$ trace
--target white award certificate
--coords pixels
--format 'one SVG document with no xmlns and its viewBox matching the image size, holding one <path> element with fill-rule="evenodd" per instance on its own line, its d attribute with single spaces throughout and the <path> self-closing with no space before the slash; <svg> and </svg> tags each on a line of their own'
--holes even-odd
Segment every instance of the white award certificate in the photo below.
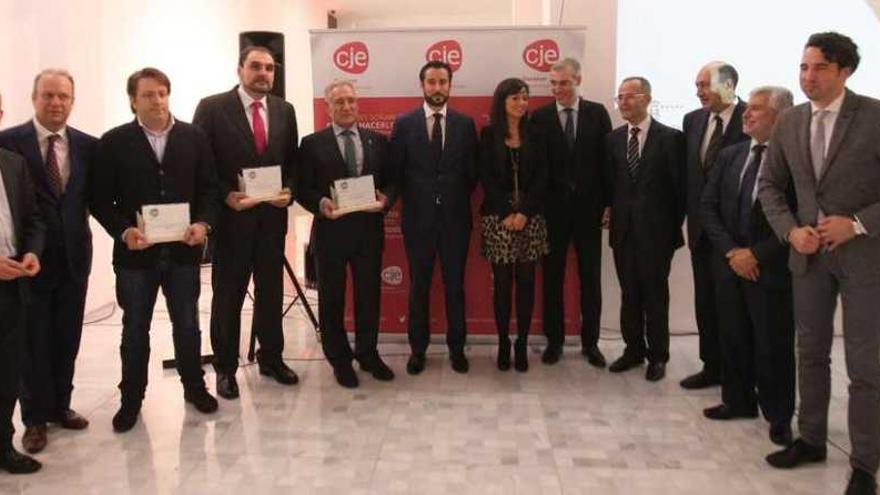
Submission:
<svg viewBox="0 0 880 495">
<path fill-rule="evenodd" d="M 190 224 L 190 208 L 188 203 L 143 205 L 138 215 L 138 227 L 144 234 L 148 242 L 152 244 L 170 242 L 178 242 L 183 241 L 186 231 Z"/>
<path fill-rule="evenodd" d="M 255 202 L 271 201 L 279 198 L 282 194 L 283 185 L 282 184 L 281 165 L 275 165 L 266 167 L 246 168 L 242 169 L 240 180 L 240 190 L 248 196 L 247 200 Z"/>
<path fill-rule="evenodd" d="M 374 184 L 374 180 L 372 175 L 363 175 L 365 176 L 346 178 L 334 181 L 334 185 L 331 189 L 331 195 L 335 208 L 333 217 L 338 217 L 352 212 L 378 209 L 382 207 L 382 203 L 377 200 Z"/>
</svg>

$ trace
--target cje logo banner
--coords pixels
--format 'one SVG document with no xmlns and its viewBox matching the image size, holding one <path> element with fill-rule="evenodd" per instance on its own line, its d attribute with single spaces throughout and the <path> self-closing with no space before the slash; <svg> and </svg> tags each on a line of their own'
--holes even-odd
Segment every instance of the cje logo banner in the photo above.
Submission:
<svg viewBox="0 0 880 495">
<path fill-rule="evenodd" d="M 333 54 L 333 63 L 341 70 L 350 74 L 360 74 L 366 71 L 369 66 L 369 51 L 366 44 L 359 41 L 347 43 L 339 47 Z"/>
<path fill-rule="evenodd" d="M 320 107 L 315 115 L 319 129 L 325 125 L 326 113 L 323 107 L 323 89 L 334 79 L 355 79 L 361 101 L 371 98 L 422 98 L 417 74 L 426 61 L 442 61 L 450 65 L 455 74 L 450 103 L 455 106 L 457 97 L 491 97 L 497 83 L 508 77 L 520 77 L 530 84 L 532 97 L 551 96 L 546 76 L 553 64 L 568 56 L 584 61 L 585 31 L 583 27 L 552 27 L 471 28 L 453 29 L 428 28 L 350 31 L 342 30 L 311 31 L 313 95 Z"/>
<path fill-rule="evenodd" d="M 454 73 L 462 66 L 463 58 L 462 48 L 459 42 L 452 39 L 436 42 L 428 48 L 425 55 L 426 61 L 441 61 L 447 63 L 451 68 Z"/>
<path fill-rule="evenodd" d="M 560 52 L 558 43 L 551 39 L 541 39 L 528 44 L 523 51 L 522 58 L 526 65 L 540 72 L 549 72 L 553 64 L 560 60 Z"/>
</svg>

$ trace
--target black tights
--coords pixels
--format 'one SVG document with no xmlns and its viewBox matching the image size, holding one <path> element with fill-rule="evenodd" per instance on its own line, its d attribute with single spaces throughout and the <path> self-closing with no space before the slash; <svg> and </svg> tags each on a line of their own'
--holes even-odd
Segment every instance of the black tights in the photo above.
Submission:
<svg viewBox="0 0 880 495">
<path fill-rule="evenodd" d="M 529 262 L 510 264 L 492 264 L 494 282 L 493 301 L 496 325 L 499 336 L 506 339 L 509 335 L 511 312 L 511 306 L 514 278 L 517 286 L 516 298 L 517 335 L 524 343 L 528 336 L 534 305 L 535 277 L 535 262 Z"/>
</svg>

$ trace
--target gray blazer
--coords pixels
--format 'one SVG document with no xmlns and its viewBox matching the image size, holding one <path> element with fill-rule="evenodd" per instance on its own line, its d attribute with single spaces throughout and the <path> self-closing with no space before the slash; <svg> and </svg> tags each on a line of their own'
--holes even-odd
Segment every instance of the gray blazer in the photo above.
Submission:
<svg viewBox="0 0 880 495">
<path fill-rule="evenodd" d="M 759 181 L 759 195 L 766 217 L 777 235 L 784 240 L 790 230 L 799 226 L 816 225 L 819 208 L 827 215 L 857 216 L 868 231 L 868 235 L 855 238 L 835 250 L 840 268 L 847 277 L 868 283 L 876 282 L 880 277 L 880 101 L 853 93 L 847 89 L 832 135 L 824 167 L 817 182 L 815 176 L 810 151 L 811 105 L 807 103 L 796 106 L 780 116 L 769 144 L 768 153 Z M 806 256 L 796 253 L 792 248 L 788 263 L 794 275 L 802 275 L 807 271 L 814 256 Z M 785 195 L 786 188 L 790 181 L 794 182 L 798 211 L 791 211 Z"/>
</svg>

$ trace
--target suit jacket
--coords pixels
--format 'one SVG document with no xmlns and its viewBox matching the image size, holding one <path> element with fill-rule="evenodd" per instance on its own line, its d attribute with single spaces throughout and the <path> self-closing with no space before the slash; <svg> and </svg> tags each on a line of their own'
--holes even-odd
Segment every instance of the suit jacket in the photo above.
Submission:
<svg viewBox="0 0 880 495">
<path fill-rule="evenodd" d="M 21 156 L 0 148 L 0 171 L 2 175 L 5 192 L 9 206 L 16 238 L 16 249 L 19 261 L 25 253 L 34 253 L 39 259 L 42 254 L 45 242 L 46 227 L 41 215 L 34 187 L 26 162 Z M 23 301 L 27 301 L 29 280 L 26 276 L 18 279 L 20 289 Z"/>
<path fill-rule="evenodd" d="M 73 279 L 83 283 L 87 281 L 92 263 L 92 236 L 88 219 L 89 214 L 88 207 L 91 171 L 96 155 L 97 139 L 69 126 L 66 130 L 69 148 L 70 175 L 64 191 L 60 196 L 55 193 L 50 184 L 40 149 L 33 121 L 29 121 L 0 132 L 0 146 L 25 157 L 35 186 L 37 199 L 47 228 L 46 247 L 43 257 L 43 268 L 36 278 L 35 283 L 52 276 L 52 267 L 48 265 L 49 261 L 58 257 L 66 260 L 66 264 Z"/>
<path fill-rule="evenodd" d="M 518 212 L 530 217 L 543 211 L 548 177 L 548 168 L 543 138 L 541 129 L 531 125 L 521 141 L 517 179 L 519 190 L 519 204 L 514 207 L 514 177 L 508 149 L 504 138 L 491 126 L 487 126 L 482 129 L 479 147 L 478 171 L 484 195 L 484 199 L 480 210 L 481 215 L 496 215 L 503 218 L 512 213 Z"/>
<path fill-rule="evenodd" d="M 692 249 L 709 242 L 703 230 L 702 223 L 701 202 L 702 192 L 708 176 L 703 172 L 700 157 L 700 153 L 711 113 L 709 110 L 700 108 L 685 115 L 682 128 L 685 137 L 686 159 L 688 174 L 688 206 L 687 217 L 688 246 Z M 722 148 L 737 143 L 750 140 L 749 136 L 742 132 L 742 114 L 747 106 L 741 100 L 736 103 L 731 119 L 724 132 L 722 140 Z"/>
<path fill-rule="evenodd" d="M 610 243 L 613 248 L 630 238 L 637 239 L 640 243 L 653 249 L 671 252 L 683 245 L 682 226 L 685 214 L 686 196 L 686 173 L 683 155 L 683 140 L 681 132 L 652 119 L 640 157 L 636 179 L 631 178 L 627 158 L 629 133 L 627 125 L 620 126 L 607 136 L 608 157 L 606 174 L 614 179 L 608 190 L 612 211 L 611 220 Z"/>
<path fill-rule="evenodd" d="M 834 251 L 846 276 L 858 282 L 875 283 L 880 277 L 880 141 L 877 137 L 880 130 L 880 101 L 847 90 L 833 131 L 824 166 L 818 180 L 815 176 L 810 151 L 810 137 L 811 105 L 805 103 L 788 110 L 778 120 L 767 151 L 768 155 L 759 182 L 759 195 L 769 222 L 780 239 L 785 239 L 791 229 L 798 226 L 816 225 L 820 207 L 825 215 L 857 216 L 869 234 L 858 236 Z M 793 273 L 799 275 L 806 272 L 814 256 L 804 256 L 792 250 L 788 263 Z M 796 212 L 786 203 L 785 190 L 793 182 L 798 206 Z"/>
<path fill-rule="evenodd" d="M 748 239 L 738 239 L 740 182 L 743 171 L 751 153 L 751 142 L 747 141 L 724 148 L 719 153 L 703 192 L 702 201 L 702 214 L 703 227 L 717 254 L 723 258 L 730 250 L 742 247 L 749 248 L 759 263 L 759 284 L 771 285 L 788 284 L 791 275 L 787 267 L 788 249 L 776 236 L 766 219 L 760 198 L 755 200 L 750 211 L 750 229 Z M 788 206 L 794 211 L 796 207 L 793 187 L 788 187 L 785 195 Z M 738 276 L 728 266 L 721 276 L 734 277 Z"/>
<path fill-rule="evenodd" d="M 302 138 L 297 186 L 297 201 L 305 208 L 315 215 L 315 230 L 310 249 L 332 250 L 337 247 L 347 247 L 361 239 L 363 235 L 378 235 L 382 240 L 384 228 L 383 213 L 355 212 L 334 220 L 321 217 L 319 205 L 321 198 L 330 197 L 330 189 L 334 181 L 348 176 L 345 161 L 339 149 L 332 126 Z M 387 159 L 388 141 L 385 136 L 365 128 L 358 128 L 363 150 L 363 166 L 362 175 L 373 175 L 375 188 L 387 196 L 393 195 L 387 179 L 386 163 Z"/>
<path fill-rule="evenodd" d="M 114 241 L 113 262 L 115 266 L 136 269 L 151 268 L 157 263 L 161 249 L 166 245 L 170 250 L 171 261 L 181 264 L 196 264 L 201 258 L 202 246 L 191 247 L 181 243 L 160 244 L 141 251 L 128 250 L 121 237 L 126 228 L 137 226 L 136 215 L 144 204 L 190 203 L 190 223 L 203 222 L 211 226 L 215 225 L 219 201 L 215 165 L 208 140 L 202 129 L 177 119 L 169 133 L 163 159 L 159 162 L 139 122 L 135 120 L 108 131 L 102 136 L 98 148 L 98 159 L 93 176 L 93 214 Z"/>
<path fill-rule="evenodd" d="M 546 105 L 533 112 L 532 122 L 543 130 L 546 141 L 546 151 L 549 170 L 547 201 L 547 208 L 562 208 L 566 201 L 574 197 L 587 208 L 585 213 L 596 218 L 596 230 L 600 229 L 598 221 L 604 208 L 610 204 L 608 193 L 605 189 L 611 180 L 605 176 L 605 164 L 607 160 L 605 136 L 611 131 L 611 122 L 608 112 L 601 104 L 580 98 L 578 106 L 575 148 L 571 153 L 565 141 L 564 131 L 559 119 L 555 102 Z"/>
<path fill-rule="evenodd" d="M 469 233 L 472 225 L 470 198 L 476 179 L 476 157 L 477 137 L 475 125 L 471 118 L 451 109 L 447 109 L 444 150 L 439 164 L 435 164 L 432 158 L 424 109 L 420 106 L 414 110 L 399 116 L 395 121 L 390 140 L 390 169 L 397 192 L 401 195 L 402 207 L 401 225 L 404 235 L 418 237 L 420 233 L 433 231 L 438 221 L 452 232 Z"/>
<path fill-rule="evenodd" d="M 248 168 L 281 165 L 283 185 L 293 190 L 297 153 L 298 134 L 295 111 L 292 105 L 284 100 L 271 94 L 267 96 L 268 128 L 267 147 L 261 156 L 257 154 L 252 131 L 248 122 L 244 107 L 236 87 L 230 91 L 207 97 L 200 101 L 193 116 L 193 123 L 204 130 L 209 139 L 216 164 L 221 198 L 225 199 L 229 192 L 238 191 L 238 178 L 242 168 Z"/>
</svg>

